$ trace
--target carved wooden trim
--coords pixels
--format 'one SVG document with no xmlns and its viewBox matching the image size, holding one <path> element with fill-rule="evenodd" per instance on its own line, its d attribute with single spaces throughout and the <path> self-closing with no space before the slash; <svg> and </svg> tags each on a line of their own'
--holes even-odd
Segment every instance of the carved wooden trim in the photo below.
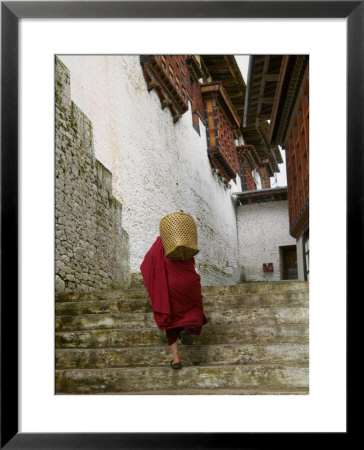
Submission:
<svg viewBox="0 0 364 450">
<path fill-rule="evenodd" d="M 161 103 L 162 109 L 168 107 L 172 115 L 174 123 L 178 121 L 182 114 L 188 110 L 188 75 L 185 55 L 142 55 L 140 59 L 147 84 L 148 91 L 155 89 L 160 99 Z"/>
</svg>

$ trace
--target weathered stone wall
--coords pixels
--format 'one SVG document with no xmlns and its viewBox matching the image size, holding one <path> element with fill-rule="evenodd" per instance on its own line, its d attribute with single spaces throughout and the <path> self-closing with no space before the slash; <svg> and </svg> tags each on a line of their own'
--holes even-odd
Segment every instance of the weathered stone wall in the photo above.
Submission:
<svg viewBox="0 0 364 450">
<path fill-rule="evenodd" d="M 56 291 L 87 291 L 95 289 L 115 288 L 128 286 L 130 276 L 128 235 L 122 228 L 122 205 L 112 196 L 112 174 L 95 157 L 93 145 L 93 132 L 92 123 L 70 98 L 70 78 L 68 68 L 56 57 L 55 85 L 56 89 L 55 166 L 56 189 L 55 196 L 55 231 L 56 235 L 55 250 Z"/>
<path fill-rule="evenodd" d="M 279 246 L 296 245 L 296 240 L 289 235 L 289 228 L 288 205 L 288 201 L 272 201 L 268 202 L 241 206 L 237 207 L 237 219 L 240 263 L 246 268 L 246 275 L 247 281 L 277 281 L 281 279 L 280 266 L 281 266 Z M 263 272 L 263 263 L 273 263 L 274 272 Z"/>
<path fill-rule="evenodd" d="M 196 266 L 201 275 L 201 284 L 229 284 L 240 277 L 241 270 L 238 266 L 238 252 L 235 203 L 230 193 L 213 173 L 208 158 L 205 126 L 200 121 L 200 134 L 193 128 L 191 108 L 174 124 L 169 108 L 162 110 L 160 100 L 155 90 L 148 92 L 138 55 L 113 56 L 62 55 L 61 59 L 69 67 L 71 75 L 72 97 L 92 121 L 94 128 L 94 138 L 96 157 L 113 173 L 113 194 L 123 205 L 122 225 L 130 236 L 130 265 L 132 274 L 140 272 L 140 263 L 159 233 L 159 222 L 164 215 L 181 210 L 192 215 L 197 223 L 200 253 L 196 257 Z M 237 185 L 232 184 L 234 189 L 241 191 L 239 179 Z"/>
</svg>

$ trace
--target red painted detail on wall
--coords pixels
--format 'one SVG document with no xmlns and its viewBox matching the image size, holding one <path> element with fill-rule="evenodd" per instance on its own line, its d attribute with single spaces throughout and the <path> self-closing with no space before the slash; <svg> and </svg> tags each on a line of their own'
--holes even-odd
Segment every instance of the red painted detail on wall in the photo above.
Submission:
<svg viewBox="0 0 364 450">
<path fill-rule="evenodd" d="M 263 263 L 263 272 L 274 272 L 273 263 Z"/>
</svg>

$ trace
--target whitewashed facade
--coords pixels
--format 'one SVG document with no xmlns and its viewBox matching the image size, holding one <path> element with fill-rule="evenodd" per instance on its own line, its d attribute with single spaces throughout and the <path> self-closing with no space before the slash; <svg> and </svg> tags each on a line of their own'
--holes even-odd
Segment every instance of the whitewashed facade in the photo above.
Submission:
<svg viewBox="0 0 364 450">
<path fill-rule="evenodd" d="M 289 235 L 288 201 L 273 201 L 240 206 L 237 209 L 237 223 L 240 263 L 245 266 L 247 280 L 252 281 L 277 281 L 282 279 L 282 274 L 280 248 L 292 245 L 297 245 L 295 239 Z M 263 263 L 273 263 L 273 272 L 263 272 Z"/>
<path fill-rule="evenodd" d="M 130 252 L 130 271 L 136 273 L 145 254 L 159 233 L 159 222 L 164 215 L 181 210 L 192 215 L 197 223 L 200 253 L 196 257 L 196 263 L 205 284 L 226 283 L 239 280 L 242 269 L 238 263 L 238 241 L 236 229 L 236 207 L 231 192 L 241 190 L 239 177 L 236 185 L 231 181 L 232 189 L 227 189 L 213 172 L 208 159 L 205 127 L 200 120 L 200 134 L 193 128 L 190 110 L 183 114 L 180 120 L 174 124 L 168 107 L 162 111 L 159 99 L 155 91 L 148 92 L 142 70 L 139 56 L 60 56 L 61 61 L 70 69 L 71 97 L 93 123 L 95 156 L 112 174 L 113 195 L 123 204 L 122 227 L 129 234 Z"/>
</svg>

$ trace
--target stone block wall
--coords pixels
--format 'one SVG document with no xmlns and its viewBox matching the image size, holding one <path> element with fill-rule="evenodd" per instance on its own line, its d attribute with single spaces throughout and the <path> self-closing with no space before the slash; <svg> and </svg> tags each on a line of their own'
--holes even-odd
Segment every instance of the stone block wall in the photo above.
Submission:
<svg viewBox="0 0 364 450">
<path fill-rule="evenodd" d="M 122 229 L 122 205 L 112 196 L 112 173 L 96 159 L 93 146 L 93 132 L 92 123 L 70 99 L 70 77 L 68 68 L 56 57 L 55 84 L 55 122 L 55 251 L 56 291 L 87 291 L 98 289 L 129 287 L 130 279 L 129 256 L 129 235 Z"/>
</svg>

